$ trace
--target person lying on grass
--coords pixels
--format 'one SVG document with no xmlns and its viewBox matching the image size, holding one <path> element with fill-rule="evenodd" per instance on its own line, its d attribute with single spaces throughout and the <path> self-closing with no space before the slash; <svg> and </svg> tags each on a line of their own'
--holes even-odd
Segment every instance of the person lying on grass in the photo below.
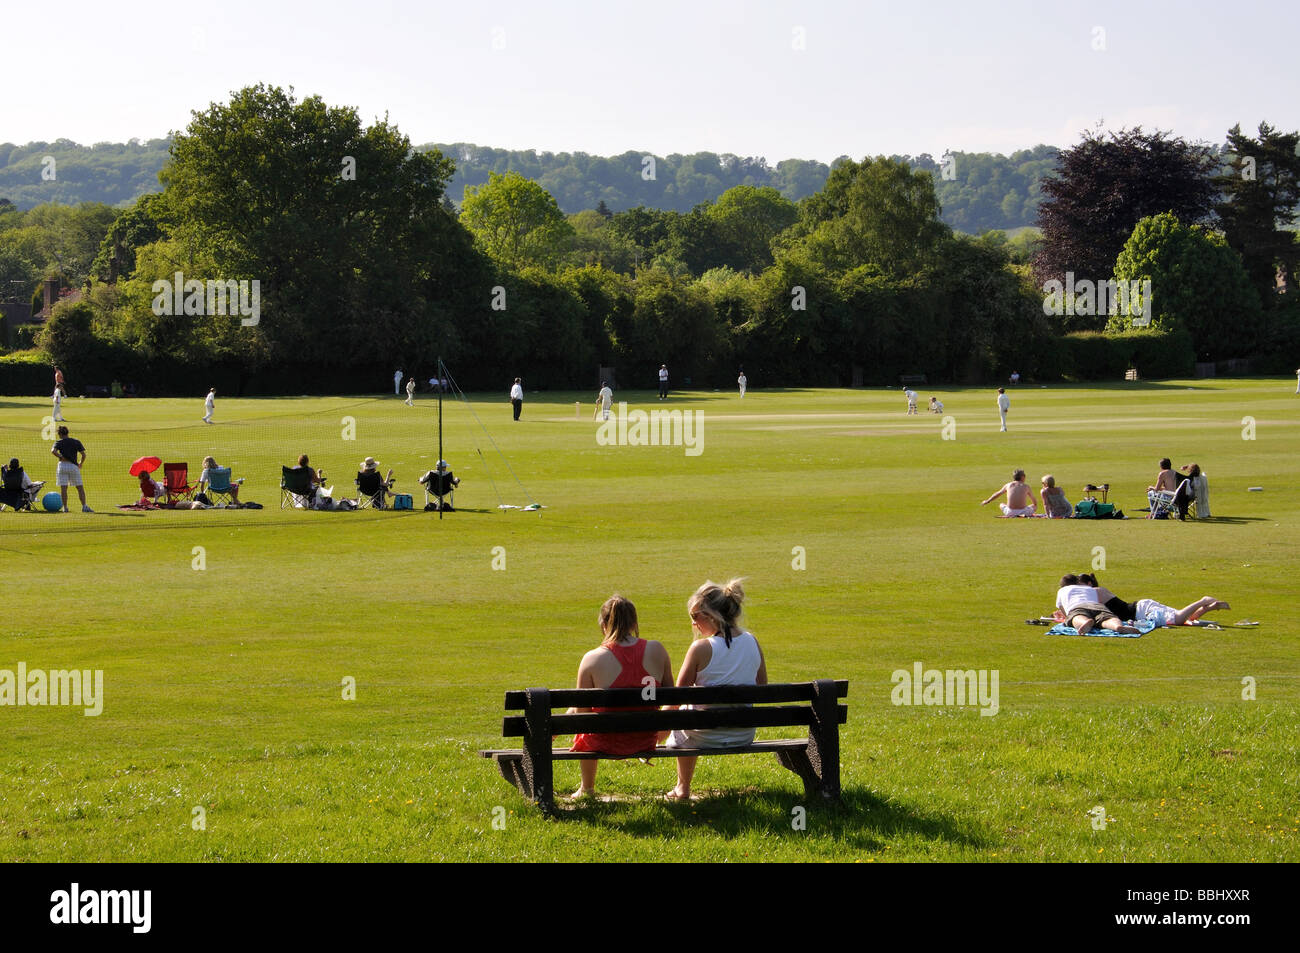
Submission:
<svg viewBox="0 0 1300 953">
<path fill-rule="evenodd" d="M 1152 621 L 1156 626 L 1179 626 L 1193 623 L 1210 611 L 1230 609 L 1229 603 L 1207 596 L 1179 610 L 1150 599 L 1140 599 L 1133 603 L 1125 602 L 1108 589 L 1099 585 L 1095 575 L 1091 573 L 1079 574 L 1079 582 L 1093 587 L 1097 595 L 1097 601 L 1121 618 Z"/>
<path fill-rule="evenodd" d="M 652 683 L 656 686 L 672 684 L 672 669 L 667 651 L 659 642 L 641 639 L 635 605 L 616 593 L 602 605 L 597 619 L 604 637 L 601 645 L 583 655 L 577 677 L 577 688 L 642 688 Z M 613 757 L 624 757 L 653 749 L 656 745 L 657 732 L 578 734 L 570 751 L 602 752 Z M 577 798 L 594 795 L 598 760 L 580 761 L 581 785 L 570 797 Z M 608 711 L 654 710 L 655 705 L 640 709 L 569 708 L 567 714 Z"/>
<path fill-rule="evenodd" d="M 1025 481 L 1025 470 L 1017 468 L 1014 472 L 1012 481 L 1005 484 L 983 501 L 980 505 L 986 505 L 1002 493 L 1006 492 L 1006 501 L 999 506 L 1004 517 L 1033 517 L 1037 502 L 1032 490 Z"/>
<path fill-rule="evenodd" d="M 1081 582 L 1079 575 L 1067 574 L 1061 578 L 1056 599 L 1056 606 L 1063 614 L 1063 621 L 1084 636 L 1097 626 L 1122 634 L 1138 634 L 1139 630 L 1135 627 L 1124 624 L 1117 615 L 1099 601 L 1097 589 Z"/>
</svg>

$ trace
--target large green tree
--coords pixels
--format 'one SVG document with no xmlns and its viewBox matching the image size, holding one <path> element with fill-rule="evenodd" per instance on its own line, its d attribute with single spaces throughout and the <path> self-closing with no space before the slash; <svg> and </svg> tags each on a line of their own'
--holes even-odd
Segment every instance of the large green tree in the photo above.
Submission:
<svg viewBox="0 0 1300 953">
<path fill-rule="evenodd" d="M 1234 125 L 1227 136 L 1230 163 L 1214 181 L 1222 192 L 1217 210 L 1228 244 L 1239 253 L 1250 282 L 1267 308 L 1276 301 L 1276 279 L 1280 269 L 1290 293 L 1300 292 L 1300 247 L 1296 243 L 1293 229 L 1300 200 L 1300 132 L 1283 133 L 1261 122 L 1256 139 L 1243 134 L 1239 125 Z"/>
<path fill-rule="evenodd" d="M 722 194 L 715 203 L 706 207 L 706 214 L 715 226 L 719 237 L 729 248 L 736 260 L 732 262 L 717 262 L 718 265 L 732 264 L 738 268 L 756 274 L 773 262 L 771 242 L 798 219 L 798 211 L 794 204 L 781 196 L 776 189 L 768 187 L 737 186 Z"/>
<path fill-rule="evenodd" d="M 140 197 L 112 223 L 104 237 L 92 266 L 92 274 L 101 281 L 113 282 L 120 276 L 129 277 L 136 267 L 136 250 L 142 246 L 159 240 L 164 235 L 164 224 L 157 218 L 163 204 L 159 193 L 146 193 Z"/>
<path fill-rule="evenodd" d="M 445 187 L 453 164 L 436 151 L 413 153 L 409 140 L 384 120 L 365 127 L 352 107 L 330 107 L 317 96 L 298 101 L 291 91 L 260 85 L 235 92 L 230 101 L 193 114 L 189 128 L 174 138 L 171 163 L 163 170 L 165 218 L 181 248 L 194 244 L 218 274 L 191 277 L 260 280 L 264 333 L 273 359 L 298 362 L 385 364 L 404 355 L 428 355 L 455 340 L 454 315 L 488 307 L 490 283 L 463 230 L 441 205 Z"/>
<path fill-rule="evenodd" d="M 572 242 L 574 231 L 551 195 L 541 186 L 516 172 L 508 172 L 502 175 L 492 172 L 486 185 L 466 188 L 460 219 L 491 258 L 514 269 L 529 265 L 553 264 Z"/>
<path fill-rule="evenodd" d="M 1039 206 L 1038 226 L 1042 231 L 1043 245 L 1034 262 L 1038 280 L 1061 279 L 1071 271 L 1077 280 L 1103 281 L 1111 274 L 1116 257 L 1140 219 L 1170 211 L 1181 221 L 1191 224 L 1207 221 L 1214 197 L 1210 174 L 1216 162 L 1209 149 L 1157 131 L 1149 135 L 1138 128 L 1108 134 L 1087 131 L 1078 145 L 1061 153 L 1056 174 L 1040 183 L 1045 198 Z"/>
<path fill-rule="evenodd" d="M 844 272 L 867 264 L 889 278 L 902 278 L 916 273 L 928 263 L 939 243 L 950 233 L 939 217 L 940 209 L 931 175 L 911 169 L 906 163 L 879 157 L 843 162 L 832 171 L 823 190 L 801 203 L 799 224 L 786 233 L 789 241 L 803 244 L 812 260 L 831 272 Z"/>
<path fill-rule="evenodd" d="M 1114 279 L 1117 284 L 1151 280 L 1150 302 L 1130 294 L 1126 299 L 1127 309 L 1110 316 L 1107 331 L 1124 331 L 1133 327 L 1133 319 L 1149 308 L 1150 328 L 1159 331 L 1187 330 L 1199 357 L 1205 360 L 1249 355 L 1257 345 L 1261 331 L 1261 305 L 1248 280 L 1238 254 L 1229 247 L 1222 236 L 1200 227 L 1182 225 L 1173 214 L 1165 213 L 1140 220 L 1118 256 L 1114 268 Z"/>
</svg>

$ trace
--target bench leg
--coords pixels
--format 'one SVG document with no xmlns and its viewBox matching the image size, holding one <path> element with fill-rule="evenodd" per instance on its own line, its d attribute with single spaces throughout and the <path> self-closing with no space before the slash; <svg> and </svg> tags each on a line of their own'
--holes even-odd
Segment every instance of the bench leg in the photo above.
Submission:
<svg viewBox="0 0 1300 953">
<path fill-rule="evenodd" d="M 497 757 L 495 761 L 501 776 L 516 788 L 526 798 L 533 800 L 531 780 L 522 767 L 522 756 L 510 756 L 508 757 Z"/>
<path fill-rule="evenodd" d="M 814 684 L 814 696 L 813 701 L 814 721 L 810 728 L 807 756 L 818 783 L 815 793 L 827 800 L 838 801 L 840 796 L 840 756 L 838 730 L 838 705 L 834 680 L 816 680 Z"/>
<path fill-rule="evenodd" d="M 820 779 L 805 749 L 785 750 L 776 753 L 777 759 L 782 766 L 795 773 L 801 778 L 804 784 L 805 798 L 812 800 L 818 797 L 821 786 Z"/>
<path fill-rule="evenodd" d="M 524 741 L 521 766 L 528 788 L 528 795 L 546 815 L 553 815 L 556 810 L 553 787 L 552 736 L 550 727 L 551 709 L 548 690 L 543 688 L 526 689 L 526 702 L 525 715 L 527 731 Z"/>
</svg>

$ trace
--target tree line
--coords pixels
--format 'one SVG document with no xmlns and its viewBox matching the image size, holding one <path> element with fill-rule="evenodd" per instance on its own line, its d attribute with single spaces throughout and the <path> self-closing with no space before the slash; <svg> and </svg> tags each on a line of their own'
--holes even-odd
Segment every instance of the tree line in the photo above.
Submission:
<svg viewBox="0 0 1300 953">
<path fill-rule="evenodd" d="M 104 225 L 96 252 L 78 251 L 81 299 L 58 307 L 40 342 L 51 358 L 82 375 L 148 380 L 160 389 L 187 387 L 198 372 L 242 392 L 371 390 L 397 366 L 417 369 L 443 357 L 466 386 L 490 388 L 519 375 L 540 388 L 588 387 L 599 366 L 616 366 L 621 386 L 652 387 L 661 362 L 695 386 L 730 386 L 741 364 L 755 386 L 895 383 L 901 374 L 924 373 L 936 381 L 983 381 L 1011 371 L 1042 379 L 1112 374 L 1115 362 L 1141 359 L 1147 376 L 1189 374 L 1194 357 L 1261 354 L 1296 333 L 1294 217 L 1300 169 L 1286 156 L 1295 139 L 1262 125 L 1258 139 L 1230 130 L 1232 157 L 1158 133 L 1087 134 L 1041 182 L 1041 241 L 994 232 L 972 239 L 944 223 L 935 173 L 899 157 L 837 161 L 820 188 L 795 203 L 771 185 L 740 184 L 683 212 L 639 206 L 614 212 L 606 203 L 568 215 L 542 183 L 510 170 L 467 187 L 459 207 L 448 196 L 457 161 L 438 149 L 418 150 L 387 121 L 364 126 L 354 110 L 256 85 L 201 113 L 172 142 L 160 193 L 147 195 Z M 1132 313 L 1097 312 L 1080 290 L 1053 315 L 1045 305 L 1044 283 L 1070 272 L 1083 279 L 1152 281 L 1151 329 L 1133 329 L 1142 302 L 1127 302 Z M 259 282 L 261 319 L 255 326 L 196 308 L 158 308 L 159 287 L 215 279 Z M 0 207 L 0 267 L 9 219 L 33 214 Z M 61 213 L 91 219 L 104 211 L 89 206 Z M 1104 355 L 1091 336 L 1110 333 Z"/>
<path fill-rule="evenodd" d="M 834 163 L 788 157 L 770 165 L 765 158 L 706 152 L 660 156 L 631 151 L 615 156 L 502 149 L 463 143 L 417 145 L 417 151 L 438 151 L 453 161 L 456 167 L 445 192 L 458 207 L 466 189 L 484 186 L 492 173 L 515 172 L 542 185 L 567 215 L 599 207 L 622 211 L 639 206 L 683 213 L 703 202 L 713 202 L 736 185 L 774 189 L 789 201 L 798 201 L 822 189 Z M 125 208 L 141 195 L 160 189 L 158 175 L 167 160 L 172 138 L 84 146 L 65 139 L 25 144 L 0 143 L 0 196 L 22 211 L 47 203 L 67 205 L 98 203 Z M 890 157 L 933 175 L 945 223 L 968 234 L 1032 225 L 1037 210 L 1041 180 L 1054 168 L 1058 149 L 1041 145 L 1010 155 L 958 152 L 939 157 L 898 155 Z"/>
</svg>

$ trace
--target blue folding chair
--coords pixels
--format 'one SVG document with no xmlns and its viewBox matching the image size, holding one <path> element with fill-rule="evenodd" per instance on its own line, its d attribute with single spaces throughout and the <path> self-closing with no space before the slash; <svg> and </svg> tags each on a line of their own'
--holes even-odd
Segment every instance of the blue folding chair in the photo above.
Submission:
<svg viewBox="0 0 1300 953">
<path fill-rule="evenodd" d="M 226 467 L 208 469 L 208 479 L 206 489 L 207 493 L 214 506 L 219 499 L 229 503 L 235 503 L 235 488 L 231 480 L 231 469 Z"/>
</svg>

